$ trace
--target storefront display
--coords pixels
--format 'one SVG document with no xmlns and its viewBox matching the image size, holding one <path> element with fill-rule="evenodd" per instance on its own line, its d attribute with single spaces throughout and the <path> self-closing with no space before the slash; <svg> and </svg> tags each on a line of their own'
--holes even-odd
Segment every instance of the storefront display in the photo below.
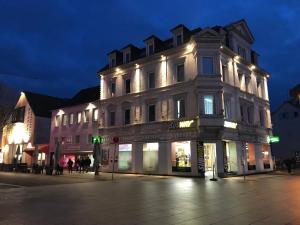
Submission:
<svg viewBox="0 0 300 225">
<path fill-rule="evenodd" d="M 190 141 L 184 141 L 180 142 L 173 142 L 172 145 L 172 171 L 179 172 L 191 172 L 191 146 Z"/>
<path fill-rule="evenodd" d="M 269 146 L 270 145 L 264 144 L 263 143 L 262 147 L 263 161 L 264 169 L 269 169 L 271 168 L 270 161 Z"/>
<path fill-rule="evenodd" d="M 224 157 L 224 168 L 226 168 L 226 171 L 224 172 L 231 173 L 235 173 L 238 171 L 237 164 L 237 158 L 236 143 L 232 141 L 225 141 L 224 144 L 225 152 Z M 226 163 L 225 161 L 226 158 Z"/>
<path fill-rule="evenodd" d="M 204 149 L 205 167 L 205 176 L 212 176 L 214 168 L 216 172 L 216 144 L 214 143 L 204 143 Z"/>
<path fill-rule="evenodd" d="M 130 170 L 132 166 L 132 144 L 120 144 L 119 147 L 119 155 L 118 166 L 119 170 Z"/>
<path fill-rule="evenodd" d="M 143 168 L 145 172 L 153 172 L 158 170 L 158 156 L 159 144 L 157 143 L 146 143 L 144 144 L 143 145 Z"/>
<path fill-rule="evenodd" d="M 246 148 L 247 160 L 248 170 L 256 170 L 256 162 L 255 155 L 254 144 L 248 143 L 246 143 Z"/>
</svg>

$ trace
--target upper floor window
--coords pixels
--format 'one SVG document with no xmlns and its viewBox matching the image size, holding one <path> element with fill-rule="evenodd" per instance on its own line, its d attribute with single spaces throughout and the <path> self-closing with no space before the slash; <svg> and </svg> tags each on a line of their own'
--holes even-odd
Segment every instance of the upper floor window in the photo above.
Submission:
<svg viewBox="0 0 300 225">
<path fill-rule="evenodd" d="M 130 78 L 126 78 L 125 81 L 125 93 L 127 94 L 131 92 L 131 79 Z"/>
<path fill-rule="evenodd" d="M 126 53 L 124 59 L 125 57 L 125 63 L 129 63 L 130 61 L 130 53 Z"/>
<path fill-rule="evenodd" d="M 176 66 L 177 81 L 177 82 L 181 82 L 184 81 L 184 64 L 180 64 Z"/>
<path fill-rule="evenodd" d="M 202 62 L 203 74 L 206 75 L 212 75 L 213 73 L 214 68 L 213 68 L 214 66 L 213 61 L 213 57 L 204 57 L 202 58 Z"/>
<path fill-rule="evenodd" d="M 260 126 L 264 127 L 265 125 L 265 113 L 264 109 L 260 109 L 259 112 L 259 118 Z"/>
<path fill-rule="evenodd" d="M 246 49 L 240 46 L 238 46 L 238 54 L 245 59 L 246 59 Z"/>
<path fill-rule="evenodd" d="M 148 121 L 151 122 L 156 120 L 156 115 L 155 108 L 156 108 L 154 104 L 150 104 L 152 105 L 148 105 Z"/>
<path fill-rule="evenodd" d="M 125 109 L 124 112 L 124 123 L 125 125 L 130 124 L 130 109 Z"/>
<path fill-rule="evenodd" d="M 56 115 L 55 118 L 55 127 L 58 127 L 59 125 L 60 120 L 60 116 L 58 115 Z"/>
<path fill-rule="evenodd" d="M 110 87 L 111 97 L 115 96 L 116 92 L 116 83 L 115 79 L 111 79 L 110 83 Z"/>
<path fill-rule="evenodd" d="M 80 112 L 78 112 L 77 115 L 77 124 L 80 124 L 81 122 L 82 117 L 82 113 Z"/>
<path fill-rule="evenodd" d="M 155 73 L 151 72 L 148 74 L 148 88 L 151 89 L 151 88 L 155 88 Z"/>
<path fill-rule="evenodd" d="M 74 122 L 74 115 L 72 112 L 69 116 L 69 123 L 71 126 Z"/>
<path fill-rule="evenodd" d="M 225 119 L 231 119 L 232 115 L 231 114 L 231 98 L 229 97 L 225 97 L 224 100 L 224 109 Z"/>
<path fill-rule="evenodd" d="M 113 111 L 109 112 L 109 126 L 115 126 L 115 113 L 116 112 Z"/>
<path fill-rule="evenodd" d="M 153 55 L 154 53 L 154 45 L 153 44 L 149 44 L 148 47 L 148 55 Z"/>
<path fill-rule="evenodd" d="M 75 143 L 78 144 L 80 143 L 80 135 L 76 135 L 75 138 Z"/>
<path fill-rule="evenodd" d="M 176 37 L 176 42 L 177 46 L 182 44 L 183 40 L 182 42 L 182 34 L 177 34 Z"/>
<path fill-rule="evenodd" d="M 243 80 L 243 74 L 239 73 L 238 72 L 239 86 L 241 90 L 244 90 L 243 85 L 244 87 Z"/>
<path fill-rule="evenodd" d="M 83 119 L 84 123 L 90 122 L 89 121 L 89 110 L 85 110 L 84 113 L 84 118 Z"/>
<path fill-rule="evenodd" d="M 62 116 L 62 125 L 65 126 L 67 125 L 67 116 L 68 115 L 64 114 Z"/>
<path fill-rule="evenodd" d="M 185 101 L 182 99 L 180 99 L 176 101 L 176 115 L 177 113 L 176 117 L 179 118 L 184 118 L 185 116 Z"/>
<path fill-rule="evenodd" d="M 214 112 L 214 99 L 213 95 L 205 95 L 204 98 L 204 113 L 207 115 L 212 115 Z"/>
<path fill-rule="evenodd" d="M 261 80 L 257 79 L 257 93 L 259 97 L 262 97 L 262 89 Z"/>
<path fill-rule="evenodd" d="M 93 110 L 93 121 L 98 121 L 98 112 L 99 112 L 97 108 L 96 108 L 94 109 Z"/>
<path fill-rule="evenodd" d="M 246 91 L 249 93 L 251 93 L 251 77 L 249 76 L 250 77 L 246 77 L 245 80 Z"/>
<path fill-rule="evenodd" d="M 112 58 L 111 61 L 111 67 L 115 67 L 116 66 L 116 62 L 115 58 Z"/>
<path fill-rule="evenodd" d="M 229 78 L 228 80 L 228 67 L 226 65 L 222 65 L 222 72 L 223 82 L 228 82 Z"/>
</svg>

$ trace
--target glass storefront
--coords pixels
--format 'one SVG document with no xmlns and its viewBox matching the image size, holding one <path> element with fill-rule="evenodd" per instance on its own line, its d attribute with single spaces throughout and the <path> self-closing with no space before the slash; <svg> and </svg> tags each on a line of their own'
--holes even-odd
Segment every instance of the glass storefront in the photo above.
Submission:
<svg viewBox="0 0 300 225">
<path fill-rule="evenodd" d="M 256 170 L 256 164 L 255 153 L 254 144 L 248 143 L 246 143 L 246 148 L 247 160 L 248 170 Z"/>
<path fill-rule="evenodd" d="M 119 153 L 118 166 L 119 170 L 130 170 L 132 166 L 132 144 L 120 144 L 119 147 Z"/>
<path fill-rule="evenodd" d="M 145 172 L 153 172 L 158 170 L 158 154 L 159 144 L 157 143 L 146 143 L 144 144 L 143 145 L 143 168 Z"/>
<path fill-rule="evenodd" d="M 230 173 L 235 173 L 238 171 L 237 164 L 237 158 L 236 143 L 232 141 L 226 141 L 225 144 L 225 152 L 226 154 L 224 156 L 224 164 L 225 172 Z"/>
<path fill-rule="evenodd" d="M 191 146 L 190 141 L 183 141 L 181 142 L 173 142 L 172 145 L 172 167 L 172 171 L 179 172 L 191 172 Z"/>
<path fill-rule="evenodd" d="M 213 170 L 217 171 L 216 168 L 216 144 L 214 143 L 204 143 L 203 148 L 204 146 L 204 150 L 205 168 L 205 176 L 212 176 L 213 172 Z"/>
<path fill-rule="evenodd" d="M 270 161 L 269 146 L 270 145 L 264 144 L 263 143 L 262 147 L 263 161 L 264 169 L 269 169 L 271 168 Z"/>
</svg>

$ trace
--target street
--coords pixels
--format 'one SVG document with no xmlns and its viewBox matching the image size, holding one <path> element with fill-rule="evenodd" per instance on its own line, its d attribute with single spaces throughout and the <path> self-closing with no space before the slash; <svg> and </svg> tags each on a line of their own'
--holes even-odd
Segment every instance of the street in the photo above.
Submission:
<svg viewBox="0 0 300 225">
<path fill-rule="evenodd" d="M 111 174 L 101 174 L 95 179 L 92 174 L 78 174 L 58 176 L 52 176 L 9 173 L 0 173 L 0 224 L 7 225 L 33 225 L 37 224 L 50 225 L 90 225 L 109 224 L 113 225 L 154 224 L 167 224 L 190 225 L 194 224 L 237 225 L 251 224 L 260 225 L 264 224 L 269 225 L 291 225 L 300 224 L 300 176 L 283 174 L 267 174 L 248 176 L 244 182 L 242 177 L 236 177 L 223 179 L 213 182 L 208 179 L 155 176 L 127 175 L 116 174 L 114 182 L 110 180 Z"/>
</svg>

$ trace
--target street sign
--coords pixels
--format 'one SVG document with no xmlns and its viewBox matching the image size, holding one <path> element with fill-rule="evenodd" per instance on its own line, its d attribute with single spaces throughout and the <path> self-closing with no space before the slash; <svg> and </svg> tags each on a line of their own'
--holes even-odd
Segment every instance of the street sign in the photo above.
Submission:
<svg viewBox="0 0 300 225">
<path fill-rule="evenodd" d="M 280 141 L 280 137 L 278 136 L 268 136 L 267 141 L 268 139 L 268 143 L 278 143 Z"/>
</svg>

